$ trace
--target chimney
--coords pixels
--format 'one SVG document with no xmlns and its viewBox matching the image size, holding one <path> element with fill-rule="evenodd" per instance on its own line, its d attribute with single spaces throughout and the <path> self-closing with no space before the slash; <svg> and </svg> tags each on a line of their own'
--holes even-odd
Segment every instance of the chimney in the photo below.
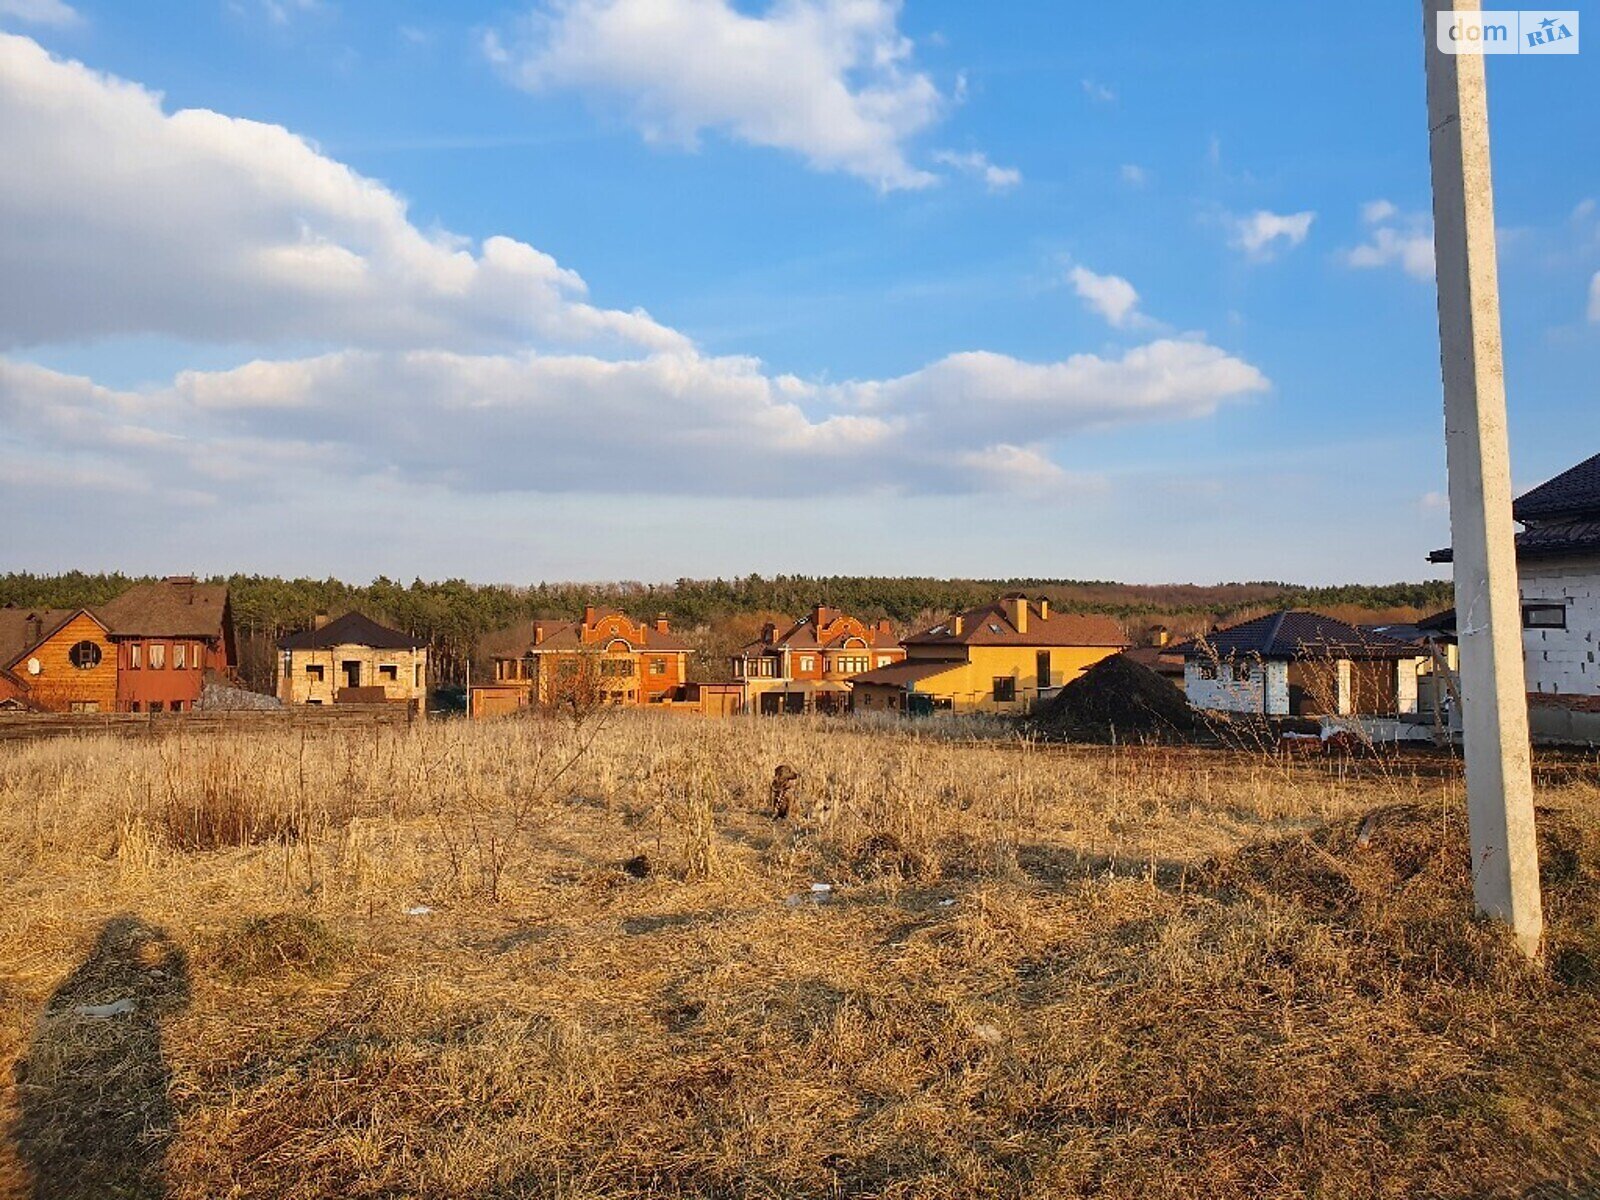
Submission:
<svg viewBox="0 0 1600 1200">
<path fill-rule="evenodd" d="M 761 632 L 761 640 L 764 644 L 769 645 L 773 644 L 775 640 L 777 627 L 775 623 L 769 622 L 763 625 Z"/>
<path fill-rule="evenodd" d="M 1170 641 L 1170 632 L 1166 626 L 1157 624 L 1149 629 L 1149 638 L 1152 645 L 1158 647 L 1165 647 Z"/>
<path fill-rule="evenodd" d="M 1048 596 L 1039 596 L 1037 603 L 1041 620 L 1049 621 L 1050 617 L 1050 600 Z"/>
<path fill-rule="evenodd" d="M 594 605 L 590 604 L 585 606 L 583 616 L 583 620 L 585 627 L 590 627 L 594 625 L 596 609 Z"/>
<path fill-rule="evenodd" d="M 830 616 L 830 610 L 824 605 L 819 603 L 814 605 L 811 616 L 814 628 L 820 629 L 826 624 Z"/>
<path fill-rule="evenodd" d="M 27 641 L 27 648 L 31 648 L 43 639 L 43 620 L 37 613 L 30 613 L 26 619 Z"/>
<path fill-rule="evenodd" d="M 1026 634 L 1028 630 L 1029 603 L 1025 595 L 1019 593 L 1006 597 L 1009 604 L 1011 622 L 1019 634 Z"/>
<path fill-rule="evenodd" d="M 957 614 L 953 618 L 950 625 L 953 635 L 957 637 L 963 636 L 964 630 L 964 618 L 961 614 Z"/>
<path fill-rule="evenodd" d="M 879 633 L 893 637 L 893 627 L 888 618 L 882 618 L 877 623 L 877 629 Z"/>
<path fill-rule="evenodd" d="M 534 636 L 534 645 L 538 645 L 542 643 L 546 635 L 545 624 L 541 621 L 535 623 L 533 628 Z"/>
<path fill-rule="evenodd" d="M 665 635 L 669 634 L 669 621 L 667 615 L 663 613 L 659 613 L 656 618 L 654 623 L 655 631 L 660 634 Z"/>
<path fill-rule="evenodd" d="M 313 630 L 320 630 L 329 624 L 330 619 L 328 613 L 324 610 L 317 612 L 313 618 Z"/>
</svg>

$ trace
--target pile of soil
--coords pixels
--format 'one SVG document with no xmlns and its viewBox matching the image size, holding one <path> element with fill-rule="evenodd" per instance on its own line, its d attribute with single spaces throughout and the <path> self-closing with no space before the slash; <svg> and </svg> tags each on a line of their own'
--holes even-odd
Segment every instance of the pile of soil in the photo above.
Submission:
<svg viewBox="0 0 1600 1200">
<path fill-rule="evenodd" d="M 1041 736 L 1078 740 L 1159 741 L 1187 740 L 1203 730 L 1203 725 L 1180 690 L 1155 672 L 1121 655 L 1114 655 L 1099 662 L 1067 686 L 1034 715 L 1033 726 Z"/>
</svg>

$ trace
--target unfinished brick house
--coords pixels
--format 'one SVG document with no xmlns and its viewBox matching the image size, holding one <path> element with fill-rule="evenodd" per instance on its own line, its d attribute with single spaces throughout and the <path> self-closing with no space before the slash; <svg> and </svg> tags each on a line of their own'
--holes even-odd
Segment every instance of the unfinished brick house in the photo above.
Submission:
<svg viewBox="0 0 1600 1200">
<path fill-rule="evenodd" d="M 591 700 L 605 703 L 644 706 L 667 703 L 681 696 L 687 682 L 690 647 L 671 633 L 668 619 L 663 614 L 650 623 L 636 622 L 620 611 L 587 606 L 580 621 L 533 620 L 485 638 L 494 678 L 475 684 L 468 702 L 473 716 L 494 716 L 536 704 L 550 705 Z"/>
<path fill-rule="evenodd" d="M 321 705 L 336 703 L 390 703 L 408 705 L 417 716 L 425 715 L 428 680 L 428 650 L 426 641 L 387 627 L 359 613 L 352 611 L 330 622 L 320 617 L 313 628 L 279 639 L 276 695 L 284 704 Z"/>
<path fill-rule="evenodd" d="M 870 624 L 837 609 L 818 604 L 810 613 L 781 628 L 775 623 L 767 623 L 758 639 L 741 648 L 732 659 L 733 676 L 742 689 L 741 706 L 747 711 L 766 715 L 845 711 L 849 706 L 851 678 L 868 671 L 903 661 L 905 650 L 887 619 Z"/>
<path fill-rule="evenodd" d="M 1544 741 L 1600 742 L 1600 453 L 1517 498 L 1512 516 L 1525 527 L 1516 537 L 1526 679 L 1532 733 Z M 1429 555 L 1432 563 L 1452 562 L 1448 548 Z M 1454 634 L 1454 613 L 1448 613 L 1440 623 Z"/>
<path fill-rule="evenodd" d="M 1184 690 L 1192 707 L 1203 710 L 1265 716 L 1404 716 L 1419 712 L 1419 680 L 1431 663 L 1427 652 L 1419 643 L 1402 641 L 1311 611 L 1291 610 L 1274 613 L 1219 630 L 1172 648 L 1184 661 Z"/>
</svg>

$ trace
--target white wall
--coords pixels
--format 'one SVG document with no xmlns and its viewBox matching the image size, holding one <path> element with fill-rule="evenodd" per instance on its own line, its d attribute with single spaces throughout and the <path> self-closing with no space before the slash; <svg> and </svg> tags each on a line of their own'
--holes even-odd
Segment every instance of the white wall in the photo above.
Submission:
<svg viewBox="0 0 1600 1200">
<path fill-rule="evenodd" d="M 1212 664 L 1204 660 L 1187 660 L 1184 669 L 1184 691 L 1192 707 L 1210 711 L 1286 715 L 1288 711 L 1288 668 L 1285 662 L 1249 662 L 1248 679 L 1237 679 L 1237 667 L 1228 663 Z M 1202 668 L 1217 665 L 1217 679 L 1203 678 Z"/>
<path fill-rule="evenodd" d="M 1600 693 L 1600 583 L 1600 557 L 1521 564 L 1519 573 L 1523 603 L 1565 603 L 1567 608 L 1567 629 L 1524 629 L 1523 634 L 1528 691 L 1535 693 L 1594 696 Z"/>
</svg>

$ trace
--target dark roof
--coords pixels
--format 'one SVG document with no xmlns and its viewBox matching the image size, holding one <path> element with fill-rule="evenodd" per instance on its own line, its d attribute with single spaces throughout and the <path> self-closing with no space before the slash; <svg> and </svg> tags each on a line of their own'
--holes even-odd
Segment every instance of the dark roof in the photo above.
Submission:
<svg viewBox="0 0 1600 1200">
<path fill-rule="evenodd" d="M 1517 557 L 1520 561 L 1600 553 L 1600 517 L 1589 519 L 1539 521 L 1515 535 Z M 1449 563 L 1453 561 L 1453 548 L 1446 548 L 1429 553 L 1429 561 L 1433 563 Z"/>
<path fill-rule="evenodd" d="M 386 627 L 357 612 L 351 611 L 318 629 L 306 630 L 281 638 L 277 644 L 280 650 L 300 650 L 325 649 L 340 645 L 358 645 L 378 649 L 416 649 L 427 645 L 425 641 Z"/>
<path fill-rule="evenodd" d="M 1119 623 L 1110 617 L 1096 614 L 1054 613 L 1047 618 L 1042 616 L 1038 603 L 1028 601 L 1027 633 L 1019 633 L 1010 616 L 1012 597 L 1005 598 L 961 613 L 962 632 L 958 636 L 954 631 L 955 617 L 904 639 L 904 645 L 939 645 L 960 646 L 981 645 L 1126 647 L 1128 641 Z"/>
<path fill-rule="evenodd" d="M 885 666 L 851 676 L 848 683 L 885 685 L 905 688 L 923 679 L 935 676 L 963 666 L 961 660 L 911 660 Z"/>
<path fill-rule="evenodd" d="M 1268 659 L 1312 659 L 1332 656 L 1355 659 L 1385 659 L 1415 657 L 1419 654 L 1418 648 L 1374 632 L 1364 631 L 1334 618 L 1306 610 L 1286 610 L 1229 627 L 1171 648 L 1169 652 L 1189 658 L 1216 658 L 1224 660 L 1245 657 Z"/>
<path fill-rule="evenodd" d="M 0 667 L 12 663 L 26 651 L 56 631 L 80 610 L 13 607 L 8 605 L 0 608 Z"/>
<path fill-rule="evenodd" d="M 1512 512 L 1518 521 L 1527 522 L 1552 518 L 1585 515 L 1600 520 L 1600 453 L 1526 493 L 1515 501 Z"/>
<path fill-rule="evenodd" d="M 228 589 L 225 584 L 201 584 L 188 579 L 174 578 L 159 582 L 135 585 L 95 610 L 113 636 L 222 638 L 227 617 Z"/>
<path fill-rule="evenodd" d="M 1122 657 L 1158 674 L 1182 676 L 1182 655 L 1175 653 L 1175 646 L 1138 646 L 1122 651 Z"/>
</svg>

